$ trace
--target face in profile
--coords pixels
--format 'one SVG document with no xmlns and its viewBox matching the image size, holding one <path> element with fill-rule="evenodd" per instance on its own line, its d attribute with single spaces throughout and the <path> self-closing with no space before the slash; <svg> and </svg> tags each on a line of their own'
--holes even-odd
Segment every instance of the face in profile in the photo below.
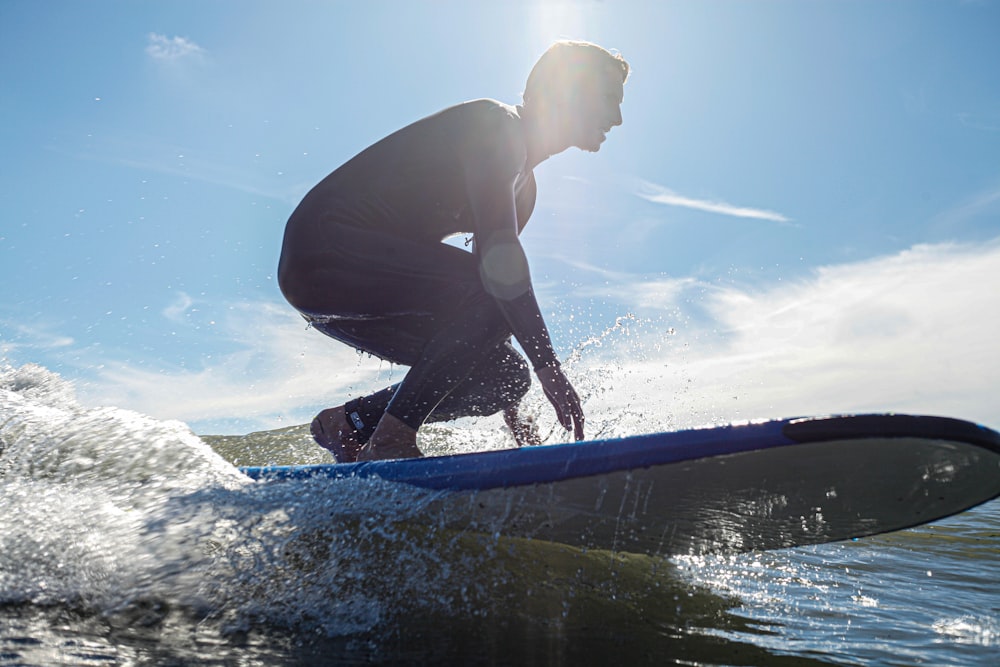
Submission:
<svg viewBox="0 0 1000 667">
<path fill-rule="evenodd" d="M 610 64 L 588 77 L 582 77 L 569 93 L 566 110 L 567 116 L 566 120 L 569 144 L 584 150 L 597 153 L 611 128 L 623 124 L 620 107 L 623 100 L 623 84 L 621 71 L 619 67 Z"/>
</svg>

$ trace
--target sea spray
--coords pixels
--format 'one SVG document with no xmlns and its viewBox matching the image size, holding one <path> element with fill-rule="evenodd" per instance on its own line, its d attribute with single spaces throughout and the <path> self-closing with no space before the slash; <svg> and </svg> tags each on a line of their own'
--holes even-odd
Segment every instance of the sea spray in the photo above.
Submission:
<svg viewBox="0 0 1000 667">
<path fill-rule="evenodd" d="M 114 627 L 166 624 L 169 619 L 216 625 L 222 633 L 242 632 L 258 626 L 291 628 L 333 636 L 363 633 L 402 613 L 475 613 L 486 605 L 505 573 L 482 577 L 494 540 L 478 538 L 471 547 L 466 538 L 430 527 L 412 528 L 408 520 L 434 499 L 434 492 L 374 480 L 345 480 L 333 486 L 316 481 L 293 486 L 253 483 L 179 422 L 163 422 L 119 408 L 83 408 L 66 382 L 43 368 L 4 369 L 0 381 L 0 511 L 10 519 L 0 525 L 0 603 L 64 608 L 104 618 Z"/>
<path fill-rule="evenodd" d="M 212 519 L 203 512 L 163 516 L 168 501 L 204 487 L 238 488 L 249 483 L 180 422 L 162 422 L 119 408 L 85 409 L 75 401 L 71 387 L 55 374 L 31 365 L 0 371 L 0 513 L 9 518 L 0 527 L 0 602 L 57 605 L 109 614 L 139 603 L 200 605 L 201 572 L 208 564 L 196 536 L 212 532 Z"/>
<path fill-rule="evenodd" d="M 630 312 L 615 318 L 613 323 L 577 342 L 566 356 L 563 365 L 581 398 L 586 416 L 586 438 L 591 439 L 612 438 L 675 429 L 680 417 L 673 405 L 662 406 L 660 401 L 650 397 L 675 396 L 689 390 L 689 386 L 679 372 L 667 368 L 662 359 L 669 356 L 663 349 L 676 347 L 676 328 L 658 319 L 641 318 Z M 567 441 L 570 437 L 558 425 L 546 400 L 540 390 L 533 389 L 527 399 L 538 418 L 545 444 Z"/>
</svg>

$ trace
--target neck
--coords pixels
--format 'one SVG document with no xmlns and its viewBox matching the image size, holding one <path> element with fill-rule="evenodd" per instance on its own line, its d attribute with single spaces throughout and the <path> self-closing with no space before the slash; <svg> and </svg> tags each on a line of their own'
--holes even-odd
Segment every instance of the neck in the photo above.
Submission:
<svg viewBox="0 0 1000 667">
<path fill-rule="evenodd" d="M 527 168 L 532 169 L 549 157 L 567 149 L 569 145 L 562 145 L 558 139 L 559 131 L 558 125 L 547 121 L 545 114 L 535 107 L 519 105 L 517 108 L 524 127 L 527 149 Z"/>
</svg>

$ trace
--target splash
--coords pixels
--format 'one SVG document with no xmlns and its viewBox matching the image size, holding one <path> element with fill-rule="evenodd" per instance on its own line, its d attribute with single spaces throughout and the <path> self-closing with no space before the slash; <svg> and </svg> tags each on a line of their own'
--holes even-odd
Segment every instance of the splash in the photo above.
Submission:
<svg viewBox="0 0 1000 667">
<path fill-rule="evenodd" d="M 464 538 L 434 530 L 412 530 L 409 519 L 435 497 L 428 492 L 374 480 L 347 480 L 335 485 L 318 481 L 291 486 L 252 483 L 180 422 L 161 421 L 119 408 L 84 408 L 77 403 L 71 384 L 37 365 L 3 369 L 0 379 L 0 507 L 5 520 L 0 527 L 0 605 L 55 607 L 110 619 L 117 625 L 160 624 L 177 615 L 197 624 L 213 623 L 225 633 L 242 632 L 259 625 L 294 628 L 329 636 L 350 635 L 372 629 L 397 614 L 475 608 L 490 596 L 489 586 L 503 577 L 474 580 L 489 552 L 478 544 L 463 549 Z"/>
<path fill-rule="evenodd" d="M 136 413 L 115 408 L 86 409 L 77 404 L 72 386 L 46 369 L 32 366 L 4 369 L 0 375 L 0 503 L 7 518 L 0 528 L 0 603 L 65 604 L 82 609 L 110 611 L 149 597 L 158 582 L 170 577 L 175 601 L 197 593 L 196 575 L 204 554 L 189 545 L 183 526 L 197 516 L 175 516 L 168 529 L 152 530 L 151 521 L 162 514 L 168 501 L 204 487 L 235 488 L 246 485 L 237 472 L 179 422 L 160 422 Z"/>
<path fill-rule="evenodd" d="M 586 434 L 587 439 L 612 438 L 677 429 L 688 423 L 693 414 L 685 397 L 691 390 L 690 380 L 681 367 L 667 369 L 665 350 L 684 349 L 686 345 L 677 342 L 675 326 L 650 318 L 640 318 L 631 313 L 615 317 L 613 324 L 587 336 L 575 345 L 564 361 L 563 366 L 582 400 L 587 419 Z M 534 417 L 545 444 L 569 441 L 570 437 L 557 423 L 550 405 L 539 388 L 534 385 L 521 406 Z M 657 367 L 651 375 L 650 366 Z"/>
</svg>

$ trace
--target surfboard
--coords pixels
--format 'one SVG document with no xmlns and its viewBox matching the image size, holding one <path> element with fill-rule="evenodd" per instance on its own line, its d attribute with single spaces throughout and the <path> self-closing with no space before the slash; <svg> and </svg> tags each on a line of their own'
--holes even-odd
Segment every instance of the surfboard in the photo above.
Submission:
<svg viewBox="0 0 1000 667">
<path fill-rule="evenodd" d="M 551 541 L 576 547 L 663 556 L 770 550 L 844 540 L 904 529 L 950 516 L 1000 496 L 1000 433 L 971 422 L 951 418 L 892 414 L 811 417 L 735 424 L 601 440 L 424 458 L 340 464 L 240 468 L 244 474 L 264 484 L 292 484 L 308 479 L 337 483 L 349 478 L 375 479 L 423 490 L 427 494 L 415 521 L 431 526 L 490 535 Z"/>
</svg>

